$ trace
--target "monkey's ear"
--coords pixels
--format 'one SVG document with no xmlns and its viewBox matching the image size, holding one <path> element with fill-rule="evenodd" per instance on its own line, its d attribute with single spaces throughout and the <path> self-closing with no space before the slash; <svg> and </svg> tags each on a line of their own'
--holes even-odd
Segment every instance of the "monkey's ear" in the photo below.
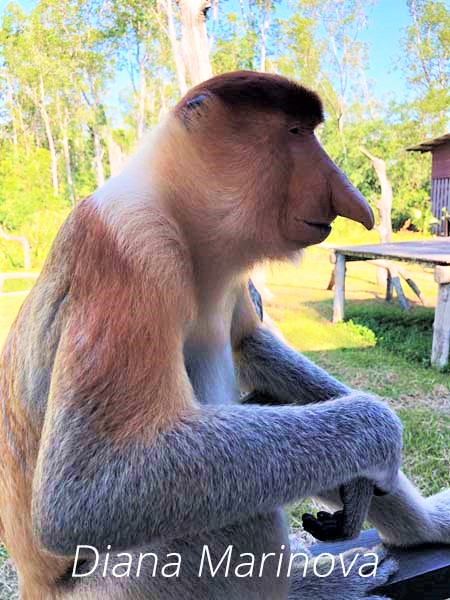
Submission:
<svg viewBox="0 0 450 600">
<path fill-rule="evenodd" d="M 186 100 L 182 105 L 179 112 L 180 118 L 188 129 L 193 127 L 205 114 L 207 110 L 208 101 L 211 99 L 211 95 L 202 92 Z"/>
</svg>

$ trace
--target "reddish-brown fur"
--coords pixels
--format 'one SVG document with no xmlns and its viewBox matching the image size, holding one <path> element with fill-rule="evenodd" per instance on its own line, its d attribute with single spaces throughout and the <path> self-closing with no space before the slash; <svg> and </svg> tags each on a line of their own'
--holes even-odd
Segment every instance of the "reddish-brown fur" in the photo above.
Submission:
<svg viewBox="0 0 450 600">
<path fill-rule="evenodd" d="M 23 598 L 50 598 L 56 580 L 68 567 L 68 561 L 49 555 L 35 541 L 31 525 L 31 498 L 38 451 L 52 429 L 40 419 L 37 423 L 34 408 L 25 404 L 27 393 L 22 388 L 21 373 L 30 367 L 26 358 L 31 338 L 42 334 L 33 331 L 33 316 L 38 317 L 38 304 L 50 303 L 52 290 L 42 282 L 56 280 L 55 291 L 69 290 L 65 302 L 71 309 L 60 311 L 58 331 L 52 340 L 48 340 L 50 354 L 57 346 L 50 399 L 57 397 L 59 402 L 72 397 L 65 381 L 78 390 L 77 398 L 85 411 L 96 410 L 98 434 L 121 444 L 141 436 L 149 437 L 170 424 L 184 411 L 193 409 L 189 383 L 183 376 L 172 347 L 181 347 L 180 323 L 189 321 L 191 309 L 188 269 L 183 271 L 183 253 L 175 228 L 156 212 L 148 218 L 154 223 L 149 243 L 154 245 L 154 253 L 150 260 L 140 261 L 120 250 L 120 243 L 101 218 L 91 199 L 87 199 L 77 207 L 60 232 L 38 283 L 24 304 L 6 342 L 0 365 L 0 399 L 2 405 L 0 447 L 0 513 L 4 525 L 2 537 L 19 570 L 21 579 L 27 591 Z M 152 286 L 165 289 L 166 295 L 153 294 Z M 172 350 L 161 346 L 162 340 L 171 340 Z M 157 329 L 164 326 L 165 336 Z M 163 298 L 163 302 L 155 304 L 154 300 Z M 40 339 L 41 347 L 44 352 L 44 340 Z"/>
<path fill-rule="evenodd" d="M 144 434 L 172 420 L 173 413 L 178 411 L 180 399 L 168 394 L 162 412 L 159 403 L 160 390 L 172 388 L 170 381 L 174 374 L 173 347 L 181 347 L 180 322 L 184 322 L 190 309 L 188 299 L 191 291 L 180 267 L 183 257 L 176 239 L 167 239 L 168 223 L 158 223 L 159 215 L 154 215 L 153 242 L 156 246 L 152 262 L 157 260 L 159 264 L 138 263 L 119 250 L 119 243 L 87 202 L 77 210 L 75 225 L 79 236 L 72 250 L 76 259 L 70 285 L 72 311 L 68 319 L 55 364 L 56 369 L 61 366 L 60 396 L 64 398 L 64 379 L 70 381 L 77 389 L 80 402 L 91 403 L 98 412 L 97 425 L 101 435 L 125 438 Z M 154 287 L 163 288 L 164 294 L 153 294 Z M 165 335 L 160 334 L 159 327 L 164 327 Z M 58 361 L 62 355 L 63 365 Z"/>
</svg>

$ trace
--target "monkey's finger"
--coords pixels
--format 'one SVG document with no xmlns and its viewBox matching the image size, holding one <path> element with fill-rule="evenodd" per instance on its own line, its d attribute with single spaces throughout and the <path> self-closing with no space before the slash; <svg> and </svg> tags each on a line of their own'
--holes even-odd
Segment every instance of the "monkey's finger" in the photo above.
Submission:
<svg viewBox="0 0 450 600">
<path fill-rule="evenodd" d="M 307 513 L 302 516 L 302 522 L 303 528 L 317 539 L 321 541 L 327 541 L 327 536 L 330 532 L 328 531 L 324 532 L 324 525 L 319 522 L 313 515 Z"/>
<path fill-rule="evenodd" d="M 337 517 L 332 516 L 327 520 L 320 521 L 312 515 L 307 513 L 302 516 L 302 521 L 304 529 L 320 541 L 336 541 L 344 538 L 343 531 L 342 520 L 339 516 Z"/>
<path fill-rule="evenodd" d="M 325 511 L 318 511 L 316 517 L 319 521 L 325 521 L 330 519 L 333 518 L 333 514 Z"/>
<path fill-rule="evenodd" d="M 374 495 L 377 496 L 384 496 L 389 494 L 389 492 L 384 490 L 383 490 L 377 486 L 374 486 Z"/>
</svg>

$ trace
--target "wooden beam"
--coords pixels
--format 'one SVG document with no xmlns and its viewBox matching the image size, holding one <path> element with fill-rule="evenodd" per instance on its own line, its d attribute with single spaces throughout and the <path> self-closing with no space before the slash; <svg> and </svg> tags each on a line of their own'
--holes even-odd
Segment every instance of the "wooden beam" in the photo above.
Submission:
<svg viewBox="0 0 450 600">
<path fill-rule="evenodd" d="M 346 261 L 346 256 L 336 251 L 336 263 L 334 271 L 335 275 L 335 289 L 333 311 L 333 322 L 336 323 L 343 320 L 345 315 L 345 283 Z"/>
<path fill-rule="evenodd" d="M 450 598 L 450 546 L 430 545 L 409 549 L 393 549 L 389 551 L 399 564 L 399 571 L 394 574 L 389 582 L 377 591 L 380 595 L 385 595 L 396 600 L 445 600 Z M 335 555 L 353 548 L 372 548 L 382 542 L 374 529 L 362 532 L 357 539 L 344 542 L 317 544 L 309 548 L 314 557 L 326 552 Z"/>
</svg>

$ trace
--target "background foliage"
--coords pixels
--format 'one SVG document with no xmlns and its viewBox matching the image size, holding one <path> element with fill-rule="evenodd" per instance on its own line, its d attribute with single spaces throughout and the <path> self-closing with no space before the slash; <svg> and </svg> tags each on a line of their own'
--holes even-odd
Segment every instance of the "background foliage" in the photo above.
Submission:
<svg viewBox="0 0 450 600">
<path fill-rule="evenodd" d="M 144 129 L 154 124 L 180 97 L 180 81 L 169 29 L 168 6 L 173 12 L 174 35 L 179 38 L 181 26 L 178 3 L 171 0 L 37 0 L 27 13 L 15 1 L 6 6 L 0 26 L 0 226 L 7 231 L 26 236 L 32 247 L 33 267 L 41 266 L 55 233 L 71 206 L 95 189 L 120 165 L 142 136 Z M 206 17 L 211 61 L 214 73 L 237 69 L 273 70 L 297 79 L 318 90 L 324 100 L 328 120 L 319 132 L 326 149 L 373 204 L 380 191 L 374 169 L 358 148 L 363 146 L 386 161 L 394 192 L 393 222 L 396 229 L 406 226 L 425 231 L 430 223 L 429 201 L 429 155 L 412 155 L 404 149 L 426 137 L 446 133 L 450 104 L 450 9 L 446 0 L 408 0 L 410 24 L 403 33 L 399 67 L 407 72 L 410 90 L 407 102 L 386 102 L 377 98 L 367 77 L 367 46 L 359 40 L 373 0 L 292 0 L 288 3 L 269 0 L 214 0 Z M 21 253 L 13 243 L 0 242 L 0 269 L 21 267 Z"/>
</svg>

